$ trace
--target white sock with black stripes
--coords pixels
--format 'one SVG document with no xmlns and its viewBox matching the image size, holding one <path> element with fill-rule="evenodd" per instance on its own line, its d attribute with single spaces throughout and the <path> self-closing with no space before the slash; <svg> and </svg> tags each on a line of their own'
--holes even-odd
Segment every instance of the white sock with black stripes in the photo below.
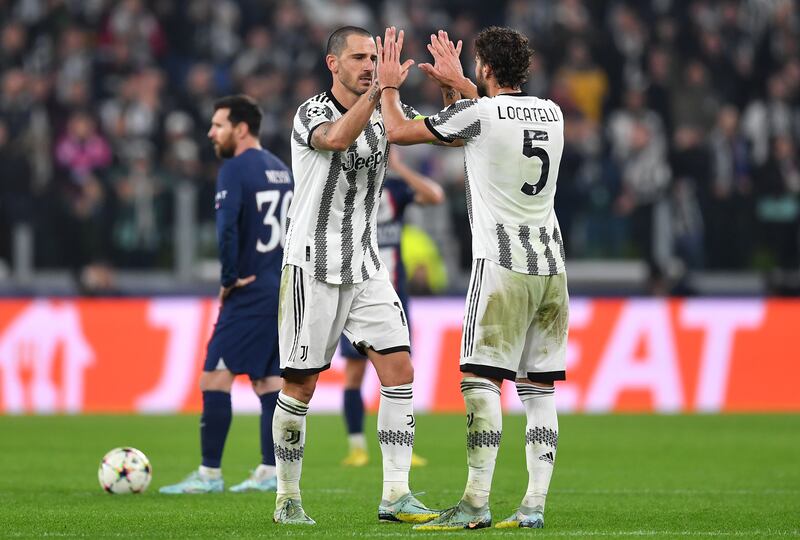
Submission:
<svg viewBox="0 0 800 540">
<path fill-rule="evenodd" d="M 542 387 L 529 384 L 517 383 L 517 390 L 525 408 L 527 420 L 525 442 L 526 461 L 529 477 L 529 481 L 526 493 L 522 501 L 522 506 L 529 510 L 539 508 L 543 512 L 555 461 L 558 439 L 558 425 L 554 394 L 554 387 Z"/>
<path fill-rule="evenodd" d="M 280 392 L 277 399 L 272 425 L 276 465 L 277 485 L 277 496 L 278 504 L 287 498 L 300 499 L 300 488 L 299 484 L 302 470 L 302 464 L 306 431 L 306 416 L 309 405 Z"/>
<path fill-rule="evenodd" d="M 412 396 L 412 383 L 390 387 L 381 386 L 377 426 L 379 443 L 382 454 L 383 470 L 383 485 L 382 502 L 392 503 L 410 491 L 408 482 L 415 431 L 415 421 L 413 413 Z"/>
<path fill-rule="evenodd" d="M 487 378 L 468 377 L 461 380 L 461 391 L 464 398 L 467 417 L 467 439 L 468 479 L 462 499 L 470 505 L 478 509 L 488 504 L 491 484 L 502 432 L 501 390 Z"/>
</svg>

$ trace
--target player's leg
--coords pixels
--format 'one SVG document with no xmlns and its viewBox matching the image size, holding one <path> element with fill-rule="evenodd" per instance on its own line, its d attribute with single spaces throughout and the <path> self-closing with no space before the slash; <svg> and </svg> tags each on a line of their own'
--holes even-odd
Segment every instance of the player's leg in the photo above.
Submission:
<svg viewBox="0 0 800 540">
<path fill-rule="evenodd" d="M 517 392 L 525 408 L 526 418 L 525 451 L 529 480 L 526 492 L 517 511 L 508 518 L 497 524 L 498 528 L 511 527 L 543 528 L 545 504 L 555 462 L 559 432 L 554 393 L 554 381 L 565 379 L 566 351 L 568 328 L 568 297 L 565 274 L 553 276 L 534 277 L 541 283 L 534 295 L 541 298 L 529 331 L 517 382 Z"/>
<path fill-rule="evenodd" d="M 272 423 L 278 395 L 283 382 L 279 376 L 268 376 L 252 380 L 252 387 L 261 404 L 261 411 L 259 425 L 259 429 L 261 448 L 261 462 L 252 472 L 250 476 L 242 482 L 230 488 L 231 492 L 246 492 L 250 491 L 273 492 L 277 490 L 277 483 Z"/>
<path fill-rule="evenodd" d="M 476 529 L 490 526 L 492 521 L 489 500 L 493 475 L 502 434 L 501 380 L 515 379 L 524 343 L 528 306 L 525 285 L 514 273 L 489 261 L 479 259 L 474 262 L 468 292 L 462 334 L 460 369 L 462 373 L 461 389 L 467 418 L 467 447 L 468 477 L 463 496 L 457 505 L 447 510 L 438 518 L 418 528 L 425 530 L 443 530 Z"/>
<path fill-rule="evenodd" d="M 381 383 L 377 428 L 382 457 L 384 481 L 381 502 L 379 506 L 379 519 L 390 521 L 425 522 L 438 514 L 427 508 L 411 494 L 408 482 L 415 431 L 412 397 L 413 370 L 409 354 L 409 336 L 406 317 L 396 293 L 391 285 L 386 269 L 382 268 L 378 273 L 368 280 L 354 287 L 354 296 L 344 330 L 346 336 L 366 350 Z"/>
<path fill-rule="evenodd" d="M 297 267 L 289 265 L 283 269 L 280 292 L 279 311 L 279 341 L 281 374 L 284 380 L 282 389 L 277 398 L 272 427 L 276 461 L 277 487 L 276 509 L 273 518 L 275 522 L 289 524 L 315 524 L 303 511 L 300 494 L 300 481 L 306 433 L 306 415 L 320 372 L 330 367 L 330 361 L 343 328 L 351 297 L 345 289 L 316 280 Z"/>
<path fill-rule="evenodd" d="M 302 510 L 300 483 L 306 434 L 306 417 L 310 401 L 318 379 L 318 373 L 309 375 L 285 374 L 282 389 L 278 396 L 272 426 L 275 454 L 277 478 L 277 491 L 275 521 L 292 523 L 310 520 Z"/>
<path fill-rule="evenodd" d="M 342 336 L 340 340 L 340 350 L 345 360 L 345 372 L 343 409 L 348 437 L 349 452 L 347 456 L 341 463 L 346 466 L 365 466 L 368 462 L 367 447 L 364 432 L 364 406 L 361 389 L 366 370 L 366 356 L 359 353 L 346 337 Z"/>
<path fill-rule="evenodd" d="M 402 308 L 405 314 L 406 322 L 410 333 L 412 328 L 411 317 L 409 306 L 409 299 L 405 290 L 405 286 L 401 284 L 400 288 L 396 287 L 396 291 L 400 300 Z M 416 451 L 412 451 L 411 464 L 412 468 L 417 467 L 422 467 L 427 465 L 428 461 L 427 459 L 419 455 Z M 411 335 L 409 335 L 409 336 L 411 340 Z"/>
<path fill-rule="evenodd" d="M 204 493 L 221 492 L 224 486 L 222 477 L 221 460 L 225 443 L 232 419 L 232 415 L 230 391 L 235 375 L 227 369 L 215 369 L 201 373 L 200 382 L 203 402 L 200 426 L 201 452 L 202 460 L 199 469 L 179 483 L 162 487 L 159 492 L 167 494 Z"/>
</svg>

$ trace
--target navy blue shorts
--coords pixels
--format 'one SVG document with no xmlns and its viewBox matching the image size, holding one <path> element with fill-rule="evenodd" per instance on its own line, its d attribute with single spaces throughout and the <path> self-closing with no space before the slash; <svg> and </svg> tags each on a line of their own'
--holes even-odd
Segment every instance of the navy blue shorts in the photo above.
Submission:
<svg viewBox="0 0 800 540">
<path fill-rule="evenodd" d="M 345 359 L 363 360 L 367 360 L 367 356 L 358 351 L 352 343 L 347 338 L 344 334 L 340 336 L 340 353 Z M 408 296 L 397 292 L 405 313 L 409 330 L 409 339 L 411 336 L 411 326 L 410 315 L 408 307 Z"/>
<path fill-rule="evenodd" d="M 280 363 L 278 343 L 278 330 L 277 317 L 249 317 L 218 322 L 208 343 L 204 371 L 215 371 L 224 364 L 225 368 L 235 374 L 247 374 L 251 380 L 280 375 Z"/>
</svg>

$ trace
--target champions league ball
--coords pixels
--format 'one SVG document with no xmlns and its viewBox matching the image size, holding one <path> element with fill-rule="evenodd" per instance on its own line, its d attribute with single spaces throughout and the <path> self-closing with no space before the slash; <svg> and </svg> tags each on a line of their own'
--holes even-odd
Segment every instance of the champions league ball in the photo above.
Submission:
<svg viewBox="0 0 800 540">
<path fill-rule="evenodd" d="M 103 458 L 98 469 L 98 477 L 101 487 L 110 494 L 117 494 L 140 493 L 146 490 L 152 478 L 152 469 L 148 459 L 142 451 L 129 447 L 113 448 Z"/>
</svg>

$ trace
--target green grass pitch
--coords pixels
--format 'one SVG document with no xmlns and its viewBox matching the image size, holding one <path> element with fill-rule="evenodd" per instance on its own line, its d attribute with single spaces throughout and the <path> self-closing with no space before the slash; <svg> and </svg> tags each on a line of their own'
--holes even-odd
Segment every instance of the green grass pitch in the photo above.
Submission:
<svg viewBox="0 0 800 540">
<path fill-rule="evenodd" d="M 345 469 L 338 464 L 346 448 L 343 421 L 337 416 L 309 416 L 308 420 L 308 435 L 302 484 L 305 509 L 319 524 L 312 528 L 285 528 L 271 523 L 274 494 L 223 494 L 203 496 L 166 496 L 156 493 L 159 486 L 179 480 L 198 464 L 198 419 L 193 416 L 140 416 L 0 417 L 0 538 L 248 538 L 253 537 L 386 538 L 440 535 L 455 537 L 534 535 L 541 537 L 670 537 L 800 537 L 800 415 L 653 416 L 641 415 L 581 416 L 561 415 L 557 465 L 549 494 L 545 530 L 486 530 L 458 533 L 413 532 L 409 525 L 376 523 L 381 477 L 380 456 L 374 435 L 370 437 L 372 463 L 362 469 Z M 435 508 L 452 505 L 460 498 L 466 474 L 463 418 L 459 416 L 418 416 L 416 451 L 430 460 L 428 467 L 412 470 L 412 490 L 427 492 L 420 498 Z M 528 482 L 522 447 L 524 417 L 507 415 L 490 504 L 496 521 L 505 517 L 518 503 Z M 154 468 L 154 480 L 145 495 L 114 496 L 103 493 L 95 477 L 99 460 L 109 448 L 132 445 L 147 453 Z M 235 416 L 222 465 L 229 486 L 243 479 L 259 460 L 257 418 L 253 416 Z M 375 416 L 367 418 L 367 434 L 374 433 Z"/>
</svg>

